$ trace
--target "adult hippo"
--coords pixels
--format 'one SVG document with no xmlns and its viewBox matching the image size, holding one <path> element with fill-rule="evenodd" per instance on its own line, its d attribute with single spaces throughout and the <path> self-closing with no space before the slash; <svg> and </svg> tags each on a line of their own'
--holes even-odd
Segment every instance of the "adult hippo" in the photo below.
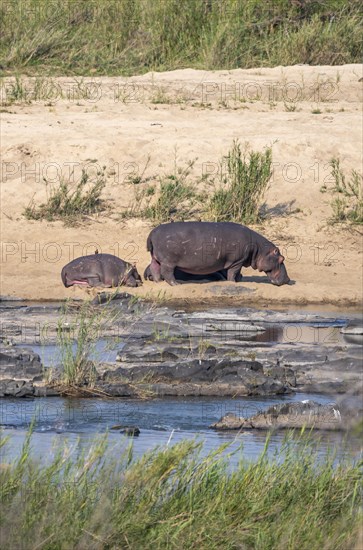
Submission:
<svg viewBox="0 0 363 550">
<path fill-rule="evenodd" d="M 160 225 L 151 231 L 147 240 L 147 249 L 151 254 L 152 260 L 149 268 L 153 281 L 158 282 L 163 279 L 171 285 L 178 284 L 173 271 L 177 268 L 185 272 L 200 275 L 212 273 L 226 269 L 228 281 L 237 281 L 241 280 L 240 268 L 250 266 L 254 269 L 265 272 L 271 282 L 275 285 L 280 286 L 289 282 L 289 278 L 284 263 L 284 258 L 277 247 L 261 235 L 245 226 L 230 222 L 174 222 Z"/>
<path fill-rule="evenodd" d="M 131 287 L 136 287 L 142 285 L 142 281 L 136 267 L 111 254 L 96 254 L 84 256 L 75 259 L 62 268 L 61 276 L 64 286 L 67 287 L 74 285 L 81 285 L 93 287 L 115 287 L 123 285 Z"/>
</svg>

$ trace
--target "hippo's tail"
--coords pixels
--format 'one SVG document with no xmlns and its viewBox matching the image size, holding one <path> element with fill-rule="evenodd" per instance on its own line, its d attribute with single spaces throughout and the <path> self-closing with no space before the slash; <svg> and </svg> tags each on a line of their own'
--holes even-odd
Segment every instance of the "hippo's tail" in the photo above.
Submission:
<svg viewBox="0 0 363 550">
<path fill-rule="evenodd" d="M 66 272 L 65 268 L 64 266 L 61 272 L 61 278 L 63 283 L 65 287 L 67 287 Z"/>
<path fill-rule="evenodd" d="M 147 252 L 148 250 L 151 254 L 152 256 L 153 248 L 152 242 L 151 235 L 152 237 L 152 232 L 151 232 L 148 237 L 147 240 Z"/>
</svg>

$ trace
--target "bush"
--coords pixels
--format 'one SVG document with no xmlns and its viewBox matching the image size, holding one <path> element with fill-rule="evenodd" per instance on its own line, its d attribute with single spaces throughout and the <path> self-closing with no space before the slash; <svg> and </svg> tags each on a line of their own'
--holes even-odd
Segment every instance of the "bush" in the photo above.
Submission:
<svg viewBox="0 0 363 550">
<path fill-rule="evenodd" d="M 121 214 L 122 218 L 138 217 L 139 216 L 150 220 L 157 224 L 168 222 L 171 218 L 176 221 L 180 221 L 191 217 L 199 198 L 196 188 L 197 182 L 189 182 L 189 178 L 191 170 L 194 165 L 194 161 L 189 161 L 185 168 L 177 168 L 176 158 L 175 161 L 174 173 L 160 178 L 158 186 L 147 186 L 141 189 L 135 188 L 135 202 Z"/>
<path fill-rule="evenodd" d="M 347 178 L 340 167 L 340 160 L 334 157 L 330 162 L 332 176 L 334 180 L 333 186 L 329 188 L 324 185 L 321 189 L 322 192 L 328 192 L 334 196 L 331 204 L 333 211 L 333 216 L 330 222 L 350 222 L 356 224 L 363 224 L 363 207 L 362 184 L 363 177 L 356 171 L 352 169 L 350 179 Z"/>
<path fill-rule="evenodd" d="M 230 221 L 246 223 L 253 223 L 258 221 L 260 201 L 271 177 L 272 149 L 268 148 L 262 153 L 252 151 L 247 154 L 247 151 L 242 154 L 239 142 L 234 140 L 233 146 L 227 157 L 225 163 L 221 162 L 222 173 L 226 172 L 222 180 L 222 187 L 213 193 L 209 200 L 208 211 L 209 217 L 215 221 Z"/>
<path fill-rule="evenodd" d="M 168 176 L 161 181 L 159 195 L 155 203 L 145 208 L 143 213 L 144 217 L 153 221 L 159 224 L 170 221 L 171 217 L 177 220 L 182 220 L 189 215 L 193 206 L 196 194 L 193 186 L 184 182 L 182 177 Z"/>
<path fill-rule="evenodd" d="M 35 206 L 33 198 L 29 205 L 24 209 L 24 214 L 27 219 L 53 221 L 59 219 L 63 220 L 69 224 L 74 224 L 81 220 L 83 216 L 96 213 L 102 210 L 103 204 L 101 200 L 101 195 L 105 185 L 105 181 L 104 172 L 98 172 L 95 183 L 88 184 L 89 175 L 83 170 L 80 182 L 74 185 L 62 179 L 58 187 L 50 186 L 46 180 L 48 198 L 46 203 Z M 49 195 L 48 192 L 48 184 L 49 186 Z"/>
</svg>

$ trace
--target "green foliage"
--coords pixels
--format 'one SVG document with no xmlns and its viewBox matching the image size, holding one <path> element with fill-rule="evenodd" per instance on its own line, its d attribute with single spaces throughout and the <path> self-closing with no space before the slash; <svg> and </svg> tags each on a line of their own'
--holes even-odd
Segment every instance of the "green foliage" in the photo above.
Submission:
<svg viewBox="0 0 363 550">
<path fill-rule="evenodd" d="M 209 200 L 209 209 L 208 213 L 209 217 L 215 221 L 232 221 L 246 223 L 253 223 L 258 220 L 260 201 L 267 186 L 271 175 L 272 152 L 271 148 L 266 148 L 265 152 L 261 153 L 253 151 L 242 153 L 239 142 L 234 140 L 233 147 L 226 158 L 226 162 L 221 162 L 221 168 L 223 176 L 222 187 L 213 193 Z"/>
<path fill-rule="evenodd" d="M 176 220 L 184 220 L 191 216 L 194 209 L 199 199 L 199 196 L 196 190 L 196 183 L 189 182 L 190 173 L 194 165 L 194 161 L 189 161 L 185 168 L 178 168 L 176 158 L 175 160 L 174 173 L 160 178 L 159 184 L 156 191 L 155 186 L 149 186 L 139 189 L 135 188 L 135 201 L 128 209 L 121 214 L 122 218 L 127 218 L 140 216 L 144 218 L 152 220 L 156 224 L 168 222 L 172 218 Z"/>
<path fill-rule="evenodd" d="M 66 386 L 80 386 L 86 384 L 92 386 L 94 385 L 96 374 L 95 368 L 91 360 L 91 356 L 101 332 L 102 325 L 104 321 L 104 310 L 99 311 L 88 303 L 84 302 L 75 316 L 69 315 L 71 313 L 67 305 L 58 321 L 57 328 L 57 344 L 59 348 L 60 356 L 60 360 L 62 368 L 61 383 Z"/>
<path fill-rule="evenodd" d="M 220 1 L 182 0 L 161 0 L 156 2 L 140 0 L 106 0 L 75 2 L 60 0 L 20 0 L 1 3 L 0 12 L 2 31 L 0 49 L 1 65 L 5 73 L 17 71 L 43 74 L 103 75 L 120 74 L 124 75 L 189 67 L 208 69 L 227 69 L 298 64 L 333 64 L 360 63 L 362 46 L 361 22 L 362 18 L 362 6 L 360 0 L 308 0 L 304 1 L 278 0 L 263 2 L 259 0 L 226 0 Z"/>
<path fill-rule="evenodd" d="M 159 224 L 169 221 L 171 217 L 181 220 L 190 215 L 196 195 L 193 185 L 187 184 L 181 177 L 167 176 L 160 181 L 160 190 L 159 195 L 155 203 L 147 207 L 144 211 L 143 216 Z"/>
<path fill-rule="evenodd" d="M 340 166 L 340 160 L 334 157 L 330 162 L 334 182 L 333 186 L 329 188 L 324 185 L 321 189 L 322 192 L 328 192 L 334 196 L 331 204 L 333 212 L 332 222 L 350 222 L 356 224 L 363 224 L 363 192 L 362 185 L 363 177 L 356 171 L 352 169 L 350 179 L 347 178 Z"/>
<path fill-rule="evenodd" d="M 105 180 L 104 171 L 97 172 L 97 176 L 94 182 L 88 183 L 89 176 L 83 169 L 80 181 L 76 184 L 72 184 L 62 179 L 57 187 L 50 185 L 46 180 L 47 196 L 47 202 L 36 206 L 33 199 L 29 205 L 24 209 L 24 214 L 27 219 L 53 221 L 58 219 L 62 219 L 68 224 L 74 224 L 82 219 L 83 216 L 96 213 L 102 210 L 101 194 L 105 186 Z"/>
<path fill-rule="evenodd" d="M 230 470 L 230 453 L 226 444 L 206 455 L 202 451 L 202 445 L 192 441 L 185 441 L 148 452 L 137 460 L 133 460 L 131 447 L 113 460 L 108 452 L 106 439 L 102 438 L 89 451 L 60 447 L 54 458 L 46 464 L 38 464 L 30 459 L 30 434 L 27 439 L 20 457 L 11 464 L 2 464 L 0 475 L 2 514 L 0 519 L 2 548 L 23 548 L 25 541 L 31 541 L 31 547 L 47 550 L 75 548 L 146 548 L 168 548 L 199 549 L 238 548 L 271 550 L 358 549 L 357 540 L 362 521 L 361 498 L 361 473 L 359 464 L 334 462 L 334 457 L 319 458 L 305 437 L 291 434 L 285 437 L 281 451 L 271 458 L 267 458 L 268 439 L 264 451 L 255 464 L 244 459 L 241 448 L 233 452 L 241 455 L 238 466 Z"/>
</svg>

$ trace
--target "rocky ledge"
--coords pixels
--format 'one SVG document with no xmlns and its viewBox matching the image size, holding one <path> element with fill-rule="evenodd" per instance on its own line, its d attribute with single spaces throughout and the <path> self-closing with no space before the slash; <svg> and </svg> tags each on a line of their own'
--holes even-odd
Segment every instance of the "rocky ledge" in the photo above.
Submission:
<svg viewBox="0 0 363 550">
<path fill-rule="evenodd" d="M 209 427 L 218 430 L 225 430 L 276 429 L 311 428 L 325 430 L 344 430 L 356 424 L 362 416 L 363 410 L 363 406 L 356 407 L 354 411 L 350 408 L 341 400 L 336 403 L 321 404 L 317 403 L 312 400 L 307 400 L 300 402 L 290 402 L 271 406 L 265 411 L 260 412 L 253 416 L 248 418 L 239 417 L 232 413 L 228 413 Z"/>
<path fill-rule="evenodd" d="M 216 309 L 190 312 L 155 306 L 145 303 L 138 304 L 124 293 L 114 303 L 108 304 L 99 299 L 92 308 L 113 308 L 113 324 L 103 326 L 102 338 L 114 343 L 116 360 L 105 362 L 102 354 L 93 363 L 96 372 L 95 386 L 103 395 L 128 397 L 149 396 L 264 396 L 288 394 L 297 391 L 326 393 L 332 395 L 351 393 L 357 396 L 362 375 L 362 324 L 360 319 L 338 318 L 301 313 L 246 309 Z M 0 303 L 3 322 L 0 349 L 0 396 L 30 397 L 57 394 L 56 384 L 48 384 L 49 377 L 38 355 L 31 350 L 21 347 L 26 337 L 26 344 L 39 344 L 40 327 L 46 327 L 47 340 L 44 345 L 55 345 L 59 328 L 60 307 L 55 305 L 41 306 Z M 86 395 L 92 388 L 86 383 L 79 393 Z M 53 370 L 62 378 L 62 364 Z M 69 330 L 69 324 L 62 329 Z"/>
</svg>

